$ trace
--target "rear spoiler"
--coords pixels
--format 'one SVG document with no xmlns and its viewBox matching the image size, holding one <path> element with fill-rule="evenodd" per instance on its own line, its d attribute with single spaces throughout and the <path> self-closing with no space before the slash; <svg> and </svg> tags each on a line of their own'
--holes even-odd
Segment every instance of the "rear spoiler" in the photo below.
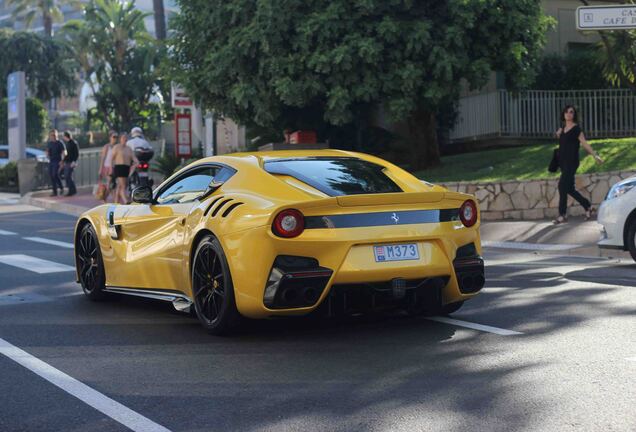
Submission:
<svg viewBox="0 0 636 432">
<path fill-rule="evenodd" d="M 341 196 L 309 200 L 301 203 L 297 203 L 295 207 L 299 209 L 309 209 L 327 207 L 337 208 L 348 207 L 377 206 L 396 206 L 414 204 L 432 204 L 446 200 L 451 200 L 455 202 L 454 204 L 458 207 L 471 196 L 462 193 L 452 192 L 433 191 L 429 192 L 413 192 L 378 194 L 366 194 Z"/>
<path fill-rule="evenodd" d="M 445 192 L 410 192 L 394 193 L 372 194 L 367 194 L 340 196 L 336 197 L 338 205 L 342 207 L 369 206 L 376 205 L 394 205 L 407 204 L 430 203 L 439 202 L 445 198 Z"/>
</svg>

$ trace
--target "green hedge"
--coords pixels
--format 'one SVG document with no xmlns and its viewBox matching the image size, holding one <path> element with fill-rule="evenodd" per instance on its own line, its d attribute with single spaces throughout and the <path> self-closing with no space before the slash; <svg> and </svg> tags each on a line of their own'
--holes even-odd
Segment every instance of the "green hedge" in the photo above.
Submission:
<svg viewBox="0 0 636 432">
<path fill-rule="evenodd" d="M 1 168 L 0 166 L 0 191 L 17 192 L 18 186 L 18 181 L 17 164 L 14 162 L 10 162 Z"/>
<path fill-rule="evenodd" d="M 40 100 L 33 98 L 27 98 L 26 102 L 27 130 L 27 145 L 32 146 L 41 146 L 47 135 L 47 128 L 49 123 L 47 111 Z M 0 100 L 0 144 L 8 144 L 8 111 L 7 106 L 8 100 L 5 98 Z"/>
</svg>

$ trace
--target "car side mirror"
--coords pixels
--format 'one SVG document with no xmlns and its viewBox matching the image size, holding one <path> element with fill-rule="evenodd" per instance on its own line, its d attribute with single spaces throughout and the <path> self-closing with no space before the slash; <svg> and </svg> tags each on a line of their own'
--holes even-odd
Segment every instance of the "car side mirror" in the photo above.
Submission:
<svg viewBox="0 0 636 432">
<path fill-rule="evenodd" d="M 136 203 L 145 204 L 149 204 L 153 202 L 153 191 L 149 186 L 143 185 L 144 186 L 139 186 L 135 188 L 132 192 L 131 197 L 132 202 Z"/>
</svg>

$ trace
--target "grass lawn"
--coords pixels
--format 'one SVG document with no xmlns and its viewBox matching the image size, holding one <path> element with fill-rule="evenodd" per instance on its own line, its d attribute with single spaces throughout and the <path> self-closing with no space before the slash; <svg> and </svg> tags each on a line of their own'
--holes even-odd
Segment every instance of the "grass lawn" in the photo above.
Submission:
<svg viewBox="0 0 636 432">
<path fill-rule="evenodd" d="M 493 150 L 486 150 L 444 157 L 442 159 L 442 166 L 422 171 L 416 172 L 416 176 L 425 180 L 437 183 L 461 181 L 470 181 L 487 182 L 505 180 L 543 179 L 559 177 L 560 172 L 554 173 L 548 172 L 547 168 L 552 157 L 553 149 L 557 147 L 557 143 L 550 145 L 543 145 L 524 146 Z M 636 138 L 592 140 L 589 142 L 604 160 L 605 164 L 599 165 L 581 148 L 581 163 L 577 174 L 612 171 L 636 169 Z"/>
</svg>

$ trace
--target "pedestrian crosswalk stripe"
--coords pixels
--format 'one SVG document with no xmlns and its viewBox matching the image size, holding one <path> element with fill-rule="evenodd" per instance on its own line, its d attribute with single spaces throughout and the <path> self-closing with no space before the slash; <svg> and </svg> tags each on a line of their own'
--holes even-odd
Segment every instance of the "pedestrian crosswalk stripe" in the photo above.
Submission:
<svg viewBox="0 0 636 432">
<path fill-rule="evenodd" d="M 170 432 L 170 430 L 135 411 L 110 398 L 60 370 L 37 358 L 0 337 L 0 355 L 3 355 L 17 363 L 69 394 L 73 396 L 135 432 Z"/>
<path fill-rule="evenodd" d="M 16 233 L 14 232 L 3 230 L 0 229 L 0 235 L 16 235 Z"/>
<path fill-rule="evenodd" d="M 39 237 L 24 237 L 25 240 L 46 244 L 72 249 L 74 247 L 72 243 L 53 240 L 48 239 Z"/>
<path fill-rule="evenodd" d="M 33 272 L 41 274 L 53 273 L 71 271 L 75 271 L 74 267 L 22 254 L 13 254 L 9 255 L 0 255 L 0 262 L 9 265 L 27 270 Z"/>
</svg>

